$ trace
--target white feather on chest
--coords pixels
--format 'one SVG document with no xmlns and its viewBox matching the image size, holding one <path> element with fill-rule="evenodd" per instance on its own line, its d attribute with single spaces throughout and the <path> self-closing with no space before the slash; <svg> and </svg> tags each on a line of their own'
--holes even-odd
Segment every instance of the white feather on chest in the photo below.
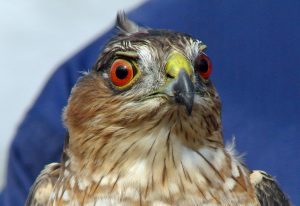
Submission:
<svg viewBox="0 0 300 206">
<path fill-rule="evenodd" d="M 182 145 L 177 138 L 172 138 L 173 151 L 176 153 L 174 162 L 176 166 L 172 168 L 167 167 L 169 175 L 164 186 L 161 186 L 162 172 L 161 168 L 166 159 L 156 159 L 156 164 L 150 164 L 149 160 L 142 155 L 127 168 L 120 178 L 115 174 L 108 174 L 104 176 L 100 173 L 94 173 L 88 178 L 78 178 L 70 177 L 69 173 L 64 174 L 70 178 L 70 188 L 77 184 L 80 190 L 85 191 L 91 184 L 99 182 L 101 177 L 101 186 L 105 187 L 116 183 L 115 189 L 111 193 L 95 194 L 94 198 L 87 201 L 85 205 L 129 205 L 121 200 L 125 198 L 137 201 L 141 198 L 141 188 L 146 188 L 151 175 L 155 185 L 155 190 L 149 191 L 146 200 L 152 202 L 152 205 L 168 205 L 163 202 L 158 201 L 163 197 L 175 196 L 181 193 L 181 184 L 179 178 L 192 180 L 195 184 L 199 185 L 203 188 L 209 188 L 208 184 L 221 185 L 224 191 L 230 191 L 237 183 L 230 177 L 226 177 L 223 182 L 215 171 L 220 172 L 225 167 L 230 168 L 231 174 L 235 177 L 240 177 L 240 171 L 244 172 L 238 160 L 232 156 L 229 166 L 226 162 L 226 155 L 230 156 L 232 152 L 222 148 L 212 149 L 214 148 L 204 147 L 196 151 Z M 181 204 L 189 205 L 206 204 L 202 197 L 200 198 L 193 196 L 198 188 L 193 184 L 188 184 L 184 183 L 188 201 L 183 199 Z M 213 199 L 212 194 L 215 190 L 211 188 L 208 190 L 203 189 L 203 194 L 206 200 Z M 154 138 L 149 136 L 150 137 L 145 139 L 140 143 L 150 145 L 154 143 L 148 140 Z M 164 140 L 156 141 L 157 147 L 163 147 Z M 67 201 L 70 197 L 65 191 L 63 198 Z M 77 205 L 76 200 L 73 200 L 73 205 Z M 156 155 L 162 157 L 164 155 Z M 235 197 L 232 197 L 234 202 Z M 167 161 L 172 161 L 168 159 Z"/>
</svg>

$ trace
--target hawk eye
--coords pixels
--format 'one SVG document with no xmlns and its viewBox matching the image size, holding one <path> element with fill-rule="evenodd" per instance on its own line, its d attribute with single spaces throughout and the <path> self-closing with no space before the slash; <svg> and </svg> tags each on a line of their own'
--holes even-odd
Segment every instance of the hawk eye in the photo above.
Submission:
<svg viewBox="0 0 300 206">
<path fill-rule="evenodd" d="M 208 79 L 211 73 L 212 69 L 212 67 L 211 62 L 209 58 L 206 54 L 202 53 L 196 58 L 194 67 L 196 71 L 202 78 L 207 79 Z"/>
<path fill-rule="evenodd" d="M 136 76 L 138 73 L 138 72 L 134 65 L 128 61 L 123 59 L 116 59 L 112 64 L 110 70 L 110 77 L 112 82 L 117 88 L 121 89 L 126 88 L 132 84 L 136 78 Z"/>
</svg>

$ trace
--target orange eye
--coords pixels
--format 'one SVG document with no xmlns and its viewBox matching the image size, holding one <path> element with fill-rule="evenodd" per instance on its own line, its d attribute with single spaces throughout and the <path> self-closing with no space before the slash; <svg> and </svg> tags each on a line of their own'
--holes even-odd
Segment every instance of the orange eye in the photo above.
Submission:
<svg viewBox="0 0 300 206">
<path fill-rule="evenodd" d="M 212 70 L 212 67 L 211 62 L 209 58 L 206 54 L 202 53 L 196 58 L 194 67 L 197 72 L 199 73 L 202 78 L 207 79 L 209 78 Z"/>
<path fill-rule="evenodd" d="M 123 87 L 128 85 L 133 79 L 135 74 L 134 71 L 133 67 L 131 63 L 125 60 L 121 59 L 118 59 L 113 62 L 113 63 L 110 70 L 110 74 L 111 80 L 114 85 L 118 87 Z"/>
</svg>

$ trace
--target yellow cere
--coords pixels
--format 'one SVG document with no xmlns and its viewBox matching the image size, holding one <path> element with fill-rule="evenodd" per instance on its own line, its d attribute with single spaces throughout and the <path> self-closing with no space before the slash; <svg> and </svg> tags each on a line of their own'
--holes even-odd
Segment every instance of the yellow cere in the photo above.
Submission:
<svg viewBox="0 0 300 206">
<path fill-rule="evenodd" d="M 172 52 L 168 58 L 165 68 L 167 74 L 174 78 L 177 77 L 180 71 L 180 70 L 184 69 L 190 77 L 192 75 L 193 71 L 193 69 L 189 60 L 182 54 L 176 51 L 173 52 L 173 54 Z"/>
</svg>

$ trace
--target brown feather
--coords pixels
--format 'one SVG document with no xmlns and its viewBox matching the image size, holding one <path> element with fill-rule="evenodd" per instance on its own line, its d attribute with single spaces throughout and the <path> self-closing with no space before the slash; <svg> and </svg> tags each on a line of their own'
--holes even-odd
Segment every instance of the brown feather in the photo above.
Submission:
<svg viewBox="0 0 300 206">
<path fill-rule="evenodd" d="M 201 42 L 185 34 L 163 30 L 145 30 L 126 18 L 123 14 L 119 14 L 117 20 L 117 26 L 122 31 L 107 44 L 96 63 L 94 70 L 81 77 L 73 89 L 63 115 L 65 125 L 69 133 L 69 138 L 65 148 L 61 164 L 58 168 L 44 171 L 37 180 L 28 202 L 36 202 L 43 188 L 50 188 L 48 193 L 38 202 L 49 200 L 48 205 L 79 205 L 88 204 L 97 205 L 181 205 L 191 206 L 200 205 L 260 205 L 255 195 L 254 187 L 250 182 L 250 172 L 231 150 L 224 147 L 221 122 L 221 101 L 217 92 L 210 80 L 201 79 L 195 72 L 189 77 L 195 87 L 194 101 L 191 115 L 187 114 L 186 109 L 183 105 L 177 104 L 171 96 L 159 95 L 157 91 L 167 85 L 170 80 L 164 68 L 169 55 L 174 51 L 182 53 L 191 63 L 202 51 Z M 134 68 L 139 70 L 141 76 L 125 89 L 119 88 L 110 81 L 110 67 L 113 61 L 118 58 L 123 58 L 133 64 Z"/>
</svg>

